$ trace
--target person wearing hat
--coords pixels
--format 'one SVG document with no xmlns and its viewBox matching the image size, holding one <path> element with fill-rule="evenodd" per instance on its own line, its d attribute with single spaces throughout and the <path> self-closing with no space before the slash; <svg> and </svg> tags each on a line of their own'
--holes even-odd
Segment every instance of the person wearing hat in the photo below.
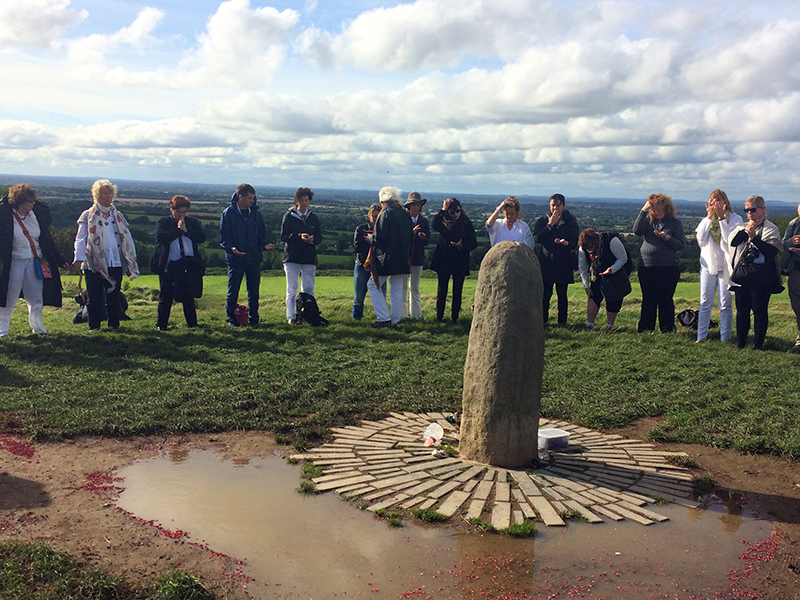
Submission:
<svg viewBox="0 0 800 600">
<path fill-rule="evenodd" d="M 372 326 L 380 328 L 394 326 L 401 320 L 403 280 L 407 278 L 410 271 L 410 262 L 413 233 L 413 228 L 410 216 L 400 205 L 400 189 L 386 186 L 379 191 L 379 199 L 382 210 L 375 224 L 373 233 L 366 238 L 372 247 L 367 263 L 367 267 L 371 274 L 368 284 L 368 289 L 377 320 Z M 391 306 L 391 312 L 380 289 L 388 279 L 389 283 Z"/>
<path fill-rule="evenodd" d="M 403 278 L 403 293 L 402 316 L 417 319 L 422 319 L 422 313 L 420 287 L 420 282 L 425 254 L 425 247 L 428 243 L 430 238 L 430 226 L 426 218 L 421 214 L 421 210 L 427 200 L 422 198 L 418 192 L 411 192 L 404 206 L 412 220 L 414 236 L 412 242 L 410 284 L 409 289 L 409 277 Z"/>
</svg>

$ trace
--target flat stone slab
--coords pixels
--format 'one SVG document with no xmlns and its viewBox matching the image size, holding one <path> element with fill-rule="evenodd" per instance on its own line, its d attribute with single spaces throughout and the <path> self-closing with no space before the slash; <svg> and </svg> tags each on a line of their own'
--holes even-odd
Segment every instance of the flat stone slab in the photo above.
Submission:
<svg viewBox="0 0 800 600">
<path fill-rule="evenodd" d="M 590 524 L 627 520 L 652 526 L 669 519 L 648 507 L 664 502 L 696 507 L 691 483 L 693 472 L 669 462 L 673 457 L 683 457 L 686 453 L 661 451 L 653 444 L 606 434 L 561 421 L 540 420 L 540 428 L 557 427 L 570 431 L 570 447 L 552 451 L 550 465 L 536 469 L 506 469 L 472 463 L 455 456 L 437 458 L 424 446 L 423 431 L 432 421 L 441 425 L 450 444 L 457 447 L 458 426 L 447 420 L 450 414 L 395 412 L 386 419 L 333 429 L 336 441 L 290 457 L 323 467 L 323 474 L 313 479 L 319 492 L 333 490 L 344 498 L 358 499 L 368 510 L 430 508 L 450 517 L 460 512 L 467 519 L 485 517 L 498 530 L 526 520 L 540 520 L 547 526 L 565 526 L 565 518 L 579 515 Z"/>
</svg>

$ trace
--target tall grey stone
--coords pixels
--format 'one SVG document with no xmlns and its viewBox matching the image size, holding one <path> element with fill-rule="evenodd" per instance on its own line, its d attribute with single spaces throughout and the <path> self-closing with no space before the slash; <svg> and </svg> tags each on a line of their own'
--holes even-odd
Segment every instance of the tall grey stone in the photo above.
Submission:
<svg viewBox="0 0 800 600">
<path fill-rule="evenodd" d="M 491 248 L 482 261 L 475 297 L 474 312 L 464 373 L 461 433 L 459 447 L 461 456 L 466 459 L 502 467 L 515 468 L 530 465 L 537 456 L 538 424 L 541 406 L 542 377 L 544 364 L 544 340 L 542 306 L 542 280 L 539 262 L 532 249 L 522 243 L 502 242 Z"/>
</svg>

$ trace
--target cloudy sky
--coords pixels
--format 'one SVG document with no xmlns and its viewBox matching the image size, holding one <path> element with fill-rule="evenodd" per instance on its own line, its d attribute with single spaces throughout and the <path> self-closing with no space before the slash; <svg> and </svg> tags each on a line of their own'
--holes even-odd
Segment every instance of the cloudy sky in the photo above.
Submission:
<svg viewBox="0 0 800 600">
<path fill-rule="evenodd" d="M 703 200 L 718 186 L 739 200 L 754 192 L 776 200 L 796 201 L 800 190 L 800 3 L 793 0 L 601 0 L 420 0 L 404 3 L 376 0 L 0 0 L 0 173 L 79 176 L 218 183 L 376 189 L 386 184 L 432 192 L 634 197 L 662 191 L 678 198 Z"/>
</svg>

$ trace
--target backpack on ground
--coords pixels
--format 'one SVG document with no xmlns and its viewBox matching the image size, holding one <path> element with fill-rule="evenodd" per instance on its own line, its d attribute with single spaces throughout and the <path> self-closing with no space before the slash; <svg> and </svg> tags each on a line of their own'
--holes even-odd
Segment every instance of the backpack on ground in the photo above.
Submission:
<svg viewBox="0 0 800 600">
<path fill-rule="evenodd" d="M 682 327 L 689 329 L 698 330 L 699 310 L 687 309 L 678 313 L 677 318 L 678 321 Z M 709 321 L 709 328 L 717 327 L 717 323 L 713 321 Z"/>
<path fill-rule="evenodd" d="M 321 316 L 315 297 L 308 293 L 300 292 L 296 298 L 296 323 L 307 323 L 315 327 L 328 325 L 328 321 Z"/>
</svg>

